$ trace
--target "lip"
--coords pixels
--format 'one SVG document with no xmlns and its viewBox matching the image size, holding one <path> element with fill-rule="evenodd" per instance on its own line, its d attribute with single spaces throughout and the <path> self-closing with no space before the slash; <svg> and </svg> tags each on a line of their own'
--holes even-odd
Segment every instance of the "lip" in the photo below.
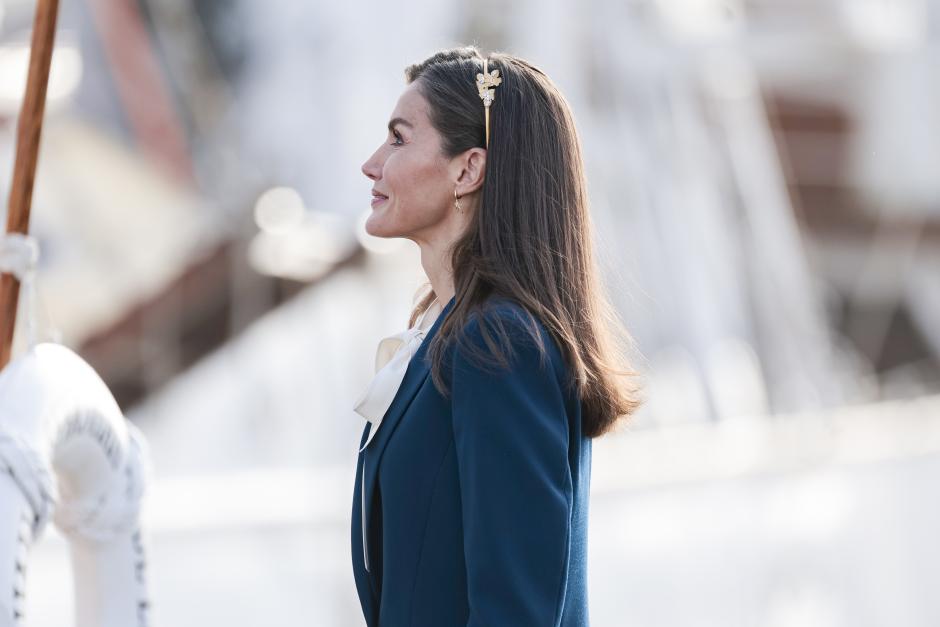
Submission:
<svg viewBox="0 0 940 627">
<path fill-rule="evenodd" d="M 372 195 L 371 205 L 374 207 L 388 200 L 388 197 L 381 194 L 373 190 Z"/>
</svg>

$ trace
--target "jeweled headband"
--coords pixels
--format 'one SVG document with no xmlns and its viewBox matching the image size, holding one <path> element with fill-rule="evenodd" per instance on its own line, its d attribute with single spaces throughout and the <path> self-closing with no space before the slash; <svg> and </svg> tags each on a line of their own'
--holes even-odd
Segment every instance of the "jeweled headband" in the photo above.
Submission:
<svg viewBox="0 0 940 627">
<path fill-rule="evenodd" d="M 488 149 L 489 135 L 489 110 L 495 96 L 495 87 L 501 84 L 502 80 L 499 75 L 499 70 L 495 68 L 492 72 L 488 72 L 487 60 L 483 59 L 483 73 L 476 74 L 476 80 L 479 96 L 483 101 L 485 109 L 485 118 L 486 146 Z"/>
</svg>

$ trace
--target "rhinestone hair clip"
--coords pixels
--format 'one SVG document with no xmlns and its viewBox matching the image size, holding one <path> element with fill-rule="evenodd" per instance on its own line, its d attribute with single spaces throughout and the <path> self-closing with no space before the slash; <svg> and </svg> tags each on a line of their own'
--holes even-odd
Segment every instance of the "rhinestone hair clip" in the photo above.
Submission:
<svg viewBox="0 0 940 627">
<path fill-rule="evenodd" d="M 495 87 L 501 84 L 502 80 L 499 74 L 499 70 L 495 68 L 492 72 L 488 72 L 487 60 L 483 59 L 483 73 L 476 74 L 476 83 L 479 95 L 484 104 L 485 112 L 486 146 L 488 149 L 489 135 L 489 110 L 495 96 Z"/>
</svg>

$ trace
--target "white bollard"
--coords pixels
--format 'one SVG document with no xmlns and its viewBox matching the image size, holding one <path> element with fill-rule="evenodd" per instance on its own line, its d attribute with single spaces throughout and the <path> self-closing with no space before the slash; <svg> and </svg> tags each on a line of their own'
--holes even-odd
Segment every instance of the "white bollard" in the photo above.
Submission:
<svg viewBox="0 0 940 627">
<path fill-rule="evenodd" d="M 13 477 L 5 470 L 0 477 L 0 505 L 2 512 L 0 519 L 0 558 L 0 627 L 9 627 L 17 624 L 23 612 L 22 608 L 27 552 L 32 533 L 30 523 L 33 516 L 32 509 Z"/>
<path fill-rule="evenodd" d="M 22 582 L 26 568 L 24 551 L 40 534 L 54 504 L 53 520 L 70 542 L 75 587 L 76 627 L 142 627 L 148 624 L 149 603 L 146 592 L 144 550 L 139 527 L 139 511 L 147 475 L 148 459 L 143 437 L 123 416 L 108 388 L 93 369 L 72 351 L 58 344 L 38 344 L 0 371 L 0 465 L 15 466 L 14 473 L 0 479 L 0 579 L 0 627 L 18 624 L 22 601 Z"/>
</svg>

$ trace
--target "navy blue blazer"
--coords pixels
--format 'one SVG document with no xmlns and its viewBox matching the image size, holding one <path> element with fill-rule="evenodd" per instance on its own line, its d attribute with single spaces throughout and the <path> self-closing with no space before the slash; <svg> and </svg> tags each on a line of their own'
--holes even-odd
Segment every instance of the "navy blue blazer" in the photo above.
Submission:
<svg viewBox="0 0 940 627">
<path fill-rule="evenodd" d="M 511 331 L 513 351 L 507 367 L 480 366 L 459 343 L 447 352 L 449 397 L 442 396 L 434 385 L 426 359 L 427 347 L 455 301 L 449 300 L 409 364 L 402 384 L 369 447 L 359 454 L 351 520 L 352 562 L 359 598 L 368 627 L 587 627 L 587 542 L 591 441 L 582 434 L 580 403 L 568 383 L 569 372 L 557 346 L 541 323 L 537 326 L 548 352 L 544 363 L 533 340 L 524 328 L 523 308 L 509 299 L 492 299 L 464 328 L 467 344 L 489 353 L 479 327 L 498 319 Z M 359 447 L 366 442 L 371 425 L 367 423 Z"/>
</svg>

